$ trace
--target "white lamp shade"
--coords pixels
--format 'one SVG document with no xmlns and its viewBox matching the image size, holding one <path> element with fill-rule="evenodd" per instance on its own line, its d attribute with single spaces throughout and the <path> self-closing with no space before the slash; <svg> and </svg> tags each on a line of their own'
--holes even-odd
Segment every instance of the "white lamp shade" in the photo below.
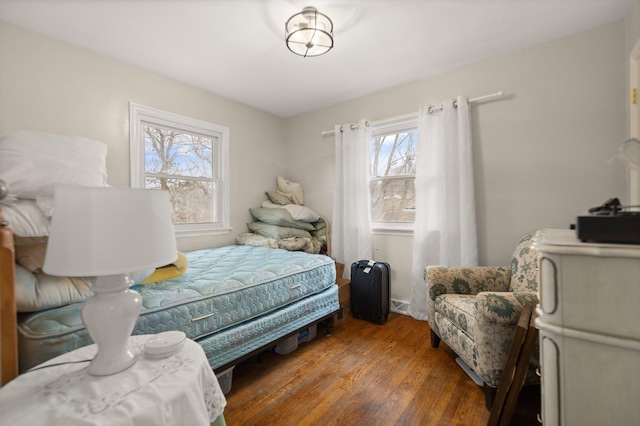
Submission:
<svg viewBox="0 0 640 426">
<path fill-rule="evenodd" d="M 162 266 L 173 262 L 178 257 L 168 191 L 124 188 L 69 186 L 56 186 L 54 193 L 54 207 L 46 255 L 43 269 L 46 274 L 77 277 L 123 274 Z"/>
</svg>

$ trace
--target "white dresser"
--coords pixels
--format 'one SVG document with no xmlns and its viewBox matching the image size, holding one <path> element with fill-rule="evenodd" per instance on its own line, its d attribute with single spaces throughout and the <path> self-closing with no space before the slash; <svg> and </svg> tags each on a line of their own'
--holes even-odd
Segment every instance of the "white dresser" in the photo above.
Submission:
<svg viewBox="0 0 640 426">
<path fill-rule="evenodd" d="M 579 242 L 572 230 L 545 230 L 538 237 L 537 245 L 540 251 L 540 272 L 541 276 L 540 303 L 537 308 L 538 318 L 535 323 L 539 330 L 542 383 L 542 420 L 545 425 L 584 425 L 606 426 L 640 425 L 640 245 L 617 245 Z"/>
</svg>

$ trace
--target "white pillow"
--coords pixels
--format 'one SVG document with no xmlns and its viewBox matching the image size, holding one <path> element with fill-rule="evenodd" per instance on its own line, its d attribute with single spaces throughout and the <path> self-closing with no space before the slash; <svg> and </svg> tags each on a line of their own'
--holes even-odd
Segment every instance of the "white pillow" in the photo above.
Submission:
<svg viewBox="0 0 640 426">
<path fill-rule="evenodd" d="M 15 235 L 21 237 L 43 237 L 49 235 L 50 219 L 44 215 L 42 211 L 34 200 L 29 200 L 19 199 L 14 201 L 7 201 L 2 203 L 2 212 L 4 219 L 8 222 L 10 227 Z"/>
<path fill-rule="evenodd" d="M 90 186 L 106 186 L 107 177 L 106 166 L 107 147 L 104 143 L 82 137 L 70 137 L 30 131 L 22 131 L 4 135 L 0 137 L 0 179 L 4 180 L 8 187 L 10 195 L 18 198 L 35 199 L 52 197 L 54 186 L 60 184 Z"/>
<path fill-rule="evenodd" d="M 318 221 L 321 217 L 315 212 L 307 207 L 295 204 L 290 204 L 282 205 L 270 202 L 271 201 L 263 201 L 261 205 L 264 208 L 279 208 L 287 210 L 290 213 L 294 220 L 298 220 L 311 223 Z"/>
<path fill-rule="evenodd" d="M 304 204 L 302 187 L 301 184 L 293 182 L 281 176 L 277 176 L 277 188 L 276 192 L 287 197 L 294 203 L 300 205 Z"/>
<path fill-rule="evenodd" d="M 15 294 L 17 309 L 18 312 L 35 312 L 47 309 L 55 308 L 79 302 L 84 300 L 93 294 L 92 288 L 93 284 L 88 278 L 51 276 L 43 273 L 32 273 L 20 265 L 16 265 L 15 272 Z"/>
<path fill-rule="evenodd" d="M 307 222 L 315 222 L 319 220 L 320 216 L 315 212 L 309 208 L 301 205 L 293 204 L 288 204 L 281 207 L 287 209 L 294 219 Z"/>
</svg>

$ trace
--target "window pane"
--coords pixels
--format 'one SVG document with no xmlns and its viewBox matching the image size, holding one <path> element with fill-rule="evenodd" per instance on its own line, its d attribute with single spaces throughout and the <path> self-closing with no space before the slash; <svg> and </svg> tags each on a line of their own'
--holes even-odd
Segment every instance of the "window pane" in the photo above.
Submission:
<svg viewBox="0 0 640 426">
<path fill-rule="evenodd" d="M 371 139 L 371 176 L 393 176 L 415 174 L 416 162 L 416 152 L 417 130 L 409 132 L 404 132 L 388 135 L 375 137 Z"/>
<path fill-rule="evenodd" d="M 176 179 L 170 179 L 150 177 L 145 177 L 145 188 L 150 189 L 165 189 L 169 191 L 171 202 L 173 206 L 173 220 L 174 224 L 183 223 L 192 223 L 215 222 L 219 219 L 214 215 L 215 210 L 213 205 L 215 184 L 210 182 Z"/>
<path fill-rule="evenodd" d="M 214 139 L 185 133 L 153 126 L 143 126 L 145 151 L 145 173 L 158 173 L 181 176 L 212 178 L 213 150 Z"/>
<path fill-rule="evenodd" d="M 414 222 L 415 216 L 415 201 L 414 178 L 400 178 L 396 179 L 371 180 L 371 217 L 373 221 L 410 222 Z"/>
<path fill-rule="evenodd" d="M 209 122 L 131 103 L 130 110 L 131 183 L 132 187 L 161 188 L 169 191 L 174 210 L 176 237 L 221 234 L 230 232 L 229 173 L 229 128 Z"/>
</svg>

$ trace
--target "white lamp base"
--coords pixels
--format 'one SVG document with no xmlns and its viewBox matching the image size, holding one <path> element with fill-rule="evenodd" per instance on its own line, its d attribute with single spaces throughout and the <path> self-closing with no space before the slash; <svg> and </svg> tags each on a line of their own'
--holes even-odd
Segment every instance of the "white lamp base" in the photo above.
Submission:
<svg viewBox="0 0 640 426">
<path fill-rule="evenodd" d="M 100 376 L 111 375 L 129 368 L 136 362 L 136 358 L 128 348 L 128 340 L 134 327 L 140 312 L 141 300 L 139 293 L 129 289 L 130 282 L 127 274 L 118 274 L 120 275 L 98 276 L 93 289 L 95 294 L 84 302 L 81 312 L 82 319 L 88 332 L 97 346 L 98 351 L 88 367 L 88 372 L 93 375 Z"/>
</svg>

